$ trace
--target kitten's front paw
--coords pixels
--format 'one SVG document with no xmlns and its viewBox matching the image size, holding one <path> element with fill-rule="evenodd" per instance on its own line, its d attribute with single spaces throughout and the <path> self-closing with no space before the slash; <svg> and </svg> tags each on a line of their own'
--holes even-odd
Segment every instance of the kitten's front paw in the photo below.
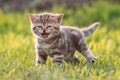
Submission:
<svg viewBox="0 0 120 80">
<path fill-rule="evenodd" d="M 88 57 L 87 59 L 90 63 L 94 63 L 95 62 L 97 58 L 94 56 L 90 56 L 92 57 Z"/>
</svg>

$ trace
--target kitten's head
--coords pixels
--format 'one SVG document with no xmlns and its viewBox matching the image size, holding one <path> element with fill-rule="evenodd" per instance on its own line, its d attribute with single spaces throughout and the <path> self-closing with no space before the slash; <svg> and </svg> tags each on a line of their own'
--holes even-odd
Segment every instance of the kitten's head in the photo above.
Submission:
<svg viewBox="0 0 120 80">
<path fill-rule="evenodd" d="M 63 15 L 64 14 L 59 14 L 45 13 L 41 13 L 39 14 L 29 14 L 29 16 L 31 24 L 31 28 L 34 35 L 42 39 L 48 39 L 55 36 L 59 33 L 61 23 Z"/>
</svg>

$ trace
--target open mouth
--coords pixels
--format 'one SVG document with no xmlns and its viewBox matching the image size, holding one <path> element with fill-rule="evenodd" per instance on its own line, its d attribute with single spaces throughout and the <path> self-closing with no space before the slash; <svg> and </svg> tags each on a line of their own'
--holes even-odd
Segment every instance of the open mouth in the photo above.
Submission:
<svg viewBox="0 0 120 80">
<path fill-rule="evenodd" d="M 46 32 L 42 33 L 43 38 L 47 38 L 49 34 L 50 33 L 44 33 Z"/>
</svg>

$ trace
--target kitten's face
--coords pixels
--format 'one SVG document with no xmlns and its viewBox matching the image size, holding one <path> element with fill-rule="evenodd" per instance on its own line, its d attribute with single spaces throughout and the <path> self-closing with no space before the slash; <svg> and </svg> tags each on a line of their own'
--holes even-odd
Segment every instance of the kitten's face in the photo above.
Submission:
<svg viewBox="0 0 120 80">
<path fill-rule="evenodd" d="M 62 14 L 58 14 L 46 13 L 43 13 L 39 14 L 31 14 L 29 15 L 31 23 L 31 28 L 34 35 L 42 39 L 47 39 L 53 37 L 59 33 L 60 26 L 62 19 L 63 15 Z"/>
</svg>

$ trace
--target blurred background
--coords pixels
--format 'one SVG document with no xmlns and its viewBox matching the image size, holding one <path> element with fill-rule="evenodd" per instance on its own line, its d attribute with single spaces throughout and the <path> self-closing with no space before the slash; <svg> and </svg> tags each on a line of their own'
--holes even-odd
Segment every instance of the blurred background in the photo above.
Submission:
<svg viewBox="0 0 120 80">
<path fill-rule="evenodd" d="M 54 80 L 58 80 L 58 75 L 60 75 L 59 79 L 61 80 L 76 80 L 78 77 L 78 80 L 83 76 L 83 80 L 117 80 L 119 75 L 120 75 L 120 25 L 120 0 L 0 0 L 0 62 L 0 79 L 3 80 Z M 62 25 L 74 26 L 79 28 L 87 26 L 95 22 L 100 22 L 101 24 L 99 28 L 96 31 L 91 37 L 87 38 L 88 45 L 92 51 L 98 58 L 98 59 L 95 64 L 96 65 L 85 64 L 87 63 L 84 57 L 83 57 L 79 54 L 76 55 L 80 58 L 80 63 L 79 67 L 74 68 L 72 65 L 65 68 L 65 70 L 60 70 L 63 69 L 59 67 L 53 68 L 55 67 L 51 65 L 52 61 L 48 60 L 47 66 L 42 66 L 38 68 L 35 67 L 35 51 L 34 44 L 35 44 L 34 40 L 35 40 L 31 32 L 30 27 L 30 23 L 28 15 L 30 13 L 43 13 L 41 12 L 62 13 L 64 14 Z M 48 77 L 44 77 L 45 74 Z M 77 75 L 76 79 L 75 79 L 75 75 Z M 85 76 L 88 79 L 84 79 Z M 91 72 L 88 70 L 92 70 Z M 102 79 L 105 78 L 107 79 Z"/>
<path fill-rule="evenodd" d="M 120 22 L 120 0 L 0 0 L 0 18 L 2 18 L 2 21 L 0 22 L 0 26 L 6 26 L 6 24 L 8 28 L 12 28 L 13 25 L 16 26 L 16 30 L 18 27 L 19 23 L 22 23 L 22 21 L 25 21 L 24 25 L 28 26 L 28 13 L 35 13 L 48 12 L 59 13 L 63 13 L 64 15 L 63 23 L 64 25 L 68 25 L 80 27 L 85 26 L 94 22 L 98 21 L 105 25 L 102 26 L 106 26 L 113 29 L 119 28 Z M 17 25 L 14 21 L 14 20 L 17 21 Z M 20 21 L 17 19 L 21 19 Z M 6 21 L 10 20 L 9 21 L 9 22 Z M 8 20 L 3 20 L 6 19 Z M 1 28 L 0 30 L 2 31 Z M 9 25 L 11 26 L 8 26 Z"/>
<path fill-rule="evenodd" d="M 105 1 L 109 3 L 113 3 L 111 4 L 118 3 L 116 4 L 120 3 L 120 0 L 4 0 L 0 0 L 0 9 L 4 11 L 4 12 L 13 11 L 23 11 L 28 9 L 28 10 L 32 9 L 39 10 L 49 10 L 55 5 L 59 5 L 60 6 L 62 4 L 66 5 L 65 6 L 65 8 L 74 9 L 75 9 L 76 6 L 81 7 L 87 6 L 91 7 L 93 5 L 93 1 L 95 2 L 104 1 L 105 3 Z"/>
</svg>

